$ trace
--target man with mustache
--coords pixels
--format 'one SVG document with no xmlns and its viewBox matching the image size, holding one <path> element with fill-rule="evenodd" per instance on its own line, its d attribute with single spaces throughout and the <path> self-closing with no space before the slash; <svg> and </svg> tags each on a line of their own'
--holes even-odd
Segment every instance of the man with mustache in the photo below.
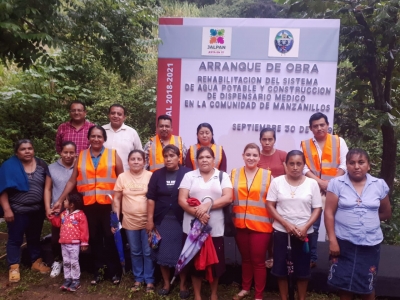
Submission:
<svg viewBox="0 0 400 300">
<path fill-rule="evenodd" d="M 303 173 L 307 176 L 316 180 L 323 196 L 323 209 L 325 202 L 325 196 L 329 180 L 335 177 L 343 175 L 346 173 L 346 155 L 348 151 L 348 148 L 344 139 L 336 135 L 332 135 L 328 133 L 329 124 L 327 116 L 320 112 L 319 112 L 312 115 L 309 120 L 309 127 L 313 134 L 313 138 L 301 142 L 301 149 L 305 155 L 306 163 Z M 317 242 L 321 218 L 320 216 L 313 225 L 314 232 L 309 236 L 309 240 L 311 256 L 311 268 L 316 267 L 317 255 Z"/>
<path fill-rule="evenodd" d="M 180 160 L 180 165 L 182 165 L 185 160 L 187 149 L 182 141 L 182 138 L 179 136 L 172 135 L 172 118 L 167 115 L 160 115 L 157 119 L 156 135 L 145 145 L 144 149 L 146 161 L 145 164 L 145 168 L 150 171 L 153 172 L 160 168 L 164 167 L 164 159 L 162 154 L 162 150 L 167 144 L 172 144 L 178 147 L 181 153 Z"/>
<path fill-rule="evenodd" d="M 63 123 L 58 127 L 56 137 L 56 150 L 59 155 L 63 147 L 63 143 L 67 141 L 73 141 L 76 145 L 76 155 L 78 156 L 81 150 L 85 150 L 89 148 L 89 142 L 87 136 L 89 128 L 95 125 L 87 120 L 86 119 L 86 107 L 84 103 L 80 101 L 73 101 L 70 105 L 70 121 Z"/>
</svg>

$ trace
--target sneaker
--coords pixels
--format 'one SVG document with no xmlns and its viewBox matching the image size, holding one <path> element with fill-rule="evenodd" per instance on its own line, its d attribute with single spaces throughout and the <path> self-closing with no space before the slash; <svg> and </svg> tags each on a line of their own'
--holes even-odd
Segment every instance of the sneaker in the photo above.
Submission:
<svg viewBox="0 0 400 300">
<path fill-rule="evenodd" d="M 62 267 L 62 263 L 60 262 L 54 261 L 53 266 L 52 264 L 50 276 L 52 278 L 54 278 L 60 275 Z"/>
<path fill-rule="evenodd" d="M 72 279 L 70 278 L 66 278 L 64 282 L 60 288 L 60 289 L 65 291 L 68 290 L 68 289 L 72 283 Z"/>
<path fill-rule="evenodd" d="M 14 283 L 16 283 L 20 281 L 20 277 L 19 264 L 14 264 L 10 266 L 9 273 L 9 282 Z"/>
<path fill-rule="evenodd" d="M 50 272 L 51 268 L 49 267 L 43 262 L 41 258 L 38 258 L 32 265 L 31 269 L 35 271 L 37 271 L 41 273 L 42 274 L 46 274 Z"/>
<path fill-rule="evenodd" d="M 73 280 L 69 287 L 68 286 L 68 291 L 73 292 L 75 292 L 81 287 L 80 282 L 79 280 Z"/>
</svg>

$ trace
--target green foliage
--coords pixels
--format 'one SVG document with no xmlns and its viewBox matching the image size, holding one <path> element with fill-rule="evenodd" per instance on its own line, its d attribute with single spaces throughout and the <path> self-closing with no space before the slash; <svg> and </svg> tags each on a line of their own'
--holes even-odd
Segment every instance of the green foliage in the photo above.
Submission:
<svg viewBox="0 0 400 300">
<path fill-rule="evenodd" d="M 200 7 L 202 6 L 215 4 L 216 2 L 217 4 L 218 0 L 186 0 L 177 0 L 177 2 L 180 2 L 184 4 L 187 3 L 194 4 Z"/>
<path fill-rule="evenodd" d="M 12 155 L 12 146 L 15 141 L 22 138 L 29 138 L 34 141 L 36 154 L 50 163 L 57 158 L 54 148 L 55 134 L 58 126 L 69 119 L 68 108 L 69 103 L 73 100 L 79 99 L 88 105 L 88 120 L 101 125 L 108 123 L 107 114 L 109 106 L 114 103 L 119 103 L 127 107 L 129 113 L 125 123 L 136 128 L 141 138 L 145 141 L 152 135 L 154 126 L 155 88 L 155 73 L 149 74 L 141 72 L 142 77 L 128 85 L 119 76 L 106 71 L 98 60 L 89 55 L 83 58 L 67 52 L 53 55 L 57 67 L 46 66 L 41 64 L 36 64 L 34 68 L 24 71 L 4 71 L 3 84 L 0 88 L 0 104 L 3 108 L 0 112 L 0 163 Z"/>
<path fill-rule="evenodd" d="M 62 3 L 57 0 L 41 0 L 33 1 L 11 0 L 0 0 L 0 59 L 5 63 L 8 61 L 13 61 L 20 67 L 28 68 L 32 62 L 43 56 L 43 62 L 50 62 L 46 50 L 44 46 L 51 42 L 55 47 L 59 45 L 56 39 L 55 41 L 50 33 L 56 21 L 59 14 L 57 9 Z"/>
<path fill-rule="evenodd" d="M 247 18 L 275 18 L 280 10 L 281 7 L 271 0 L 221 0 L 212 5 L 205 6 L 202 11 L 202 17 L 223 17 L 230 18 L 234 17 Z"/>
<path fill-rule="evenodd" d="M 399 174 L 397 157 L 399 153 L 398 149 L 399 123 L 399 104 L 400 99 L 397 92 L 400 84 L 399 78 L 400 74 L 398 50 L 400 40 L 399 1 L 369 1 L 365 0 L 355 1 L 337 0 L 319 1 L 305 0 L 301 1 L 287 0 L 281 16 L 285 17 L 308 18 L 329 18 L 340 19 L 341 24 L 339 61 L 337 83 L 335 123 L 337 127 L 337 132 L 347 140 L 350 146 L 357 146 L 368 150 L 371 155 L 372 163 L 371 173 L 384 179 L 391 189 L 390 198 L 394 212 L 392 220 L 383 224 L 386 242 L 391 244 L 399 243 L 400 216 L 398 209 L 400 202 L 400 184 L 395 179 Z"/>
<path fill-rule="evenodd" d="M 146 58 L 148 46 L 157 42 L 153 35 L 153 27 L 161 10 L 155 0 L 130 0 L 126 1 L 110 0 L 81 1 L 77 0 L 60 1 L 56 0 L 38 0 L 32 1 L 10 0 L 0 0 L 0 57 L 5 65 L 8 62 L 16 62 L 18 67 L 28 68 L 40 58 L 42 64 L 55 65 L 54 59 L 48 52 L 48 48 L 68 48 L 83 56 L 89 53 L 98 59 L 107 70 L 118 72 L 125 81 L 129 81 L 141 68 L 140 62 Z"/>
<path fill-rule="evenodd" d="M 180 2 L 172 0 L 163 0 L 165 1 L 161 1 L 161 5 L 164 11 L 163 10 L 162 16 L 165 17 L 199 17 L 201 13 L 202 10 L 195 4 L 187 2 Z"/>
</svg>

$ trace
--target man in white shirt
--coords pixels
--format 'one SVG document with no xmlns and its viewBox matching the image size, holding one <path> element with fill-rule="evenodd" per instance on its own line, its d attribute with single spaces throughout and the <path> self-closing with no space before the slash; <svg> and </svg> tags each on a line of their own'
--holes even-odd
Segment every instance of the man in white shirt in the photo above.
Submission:
<svg viewBox="0 0 400 300">
<path fill-rule="evenodd" d="M 314 136 L 308 140 L 302 141 L 301 147 L 306 159 L 306 164 L 303 171 L 303 174 L 317 181 L 322 195 L 325 196 L 329 180 L 335 177 L 343 175 L 346 173 L 346 155 L 348 151 L 348 148 L 343 138 L 328 133 L 329 124 L 327 116 L 324 114 L 319 112 L 312 115 L 309 120 L 310 129 Z M 313 224 L 314 232 L 310 236 L 311 267 L 315 267 L 317 259 L 317 243 L 321 218 L 321 217 Z M 324 207 L 324 200 L 323 198 L 323 209 Z"/>
<path fill-rule="evenodd" d="M 122 105 L 118 104 L 113 104 L 109 109 L 109 113 L 108 115 L 110 122 L 109 124 L 103 125 L 103 127 L 106 131 L 107 136 L 107 140 L 104 144 L 105 147 L 111 149 L 115 149 L 122 160 L 125 171 L 129 170 L 128 159 L 128 154 L 133 150 L 137 149 L 142 150 L 142 146 L 141 141 L 138 134 L 136 130 L 124 124 L 126 117 L 126 109 Z"/>
</svg>

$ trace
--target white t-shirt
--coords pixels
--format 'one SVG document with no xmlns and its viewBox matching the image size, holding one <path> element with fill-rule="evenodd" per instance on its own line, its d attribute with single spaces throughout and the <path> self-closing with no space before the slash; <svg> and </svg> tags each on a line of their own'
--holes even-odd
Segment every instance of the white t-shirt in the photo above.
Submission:
<svg viewBox="0 0 400 300">
<path fill-rule="evenodd" d="M 320 189 L 316 180 L 306 177 L 304 182 L 297 187 L 291 186 L 289 184 L 286 180 L 286 176 L 280 176 L 273 179 L 269 188 L 267 196 L 267 201 L 277 202 L 276 205 L 276 209 L 279 215 L 289 222 L 297 226 L 304 226 L 311 217 L 311 209 L 322 207 Z M 284 226 L 275 220 L 273 224 L 273 228 L 278 231 L 287 232 Z M 313 228 L 311 225 L 307 232 L 308 234 L 313 232 Z M 291 192 L 295 193 L 294 197 L 292 198 Z"/>
<path fill-rule="evenodd" d="M 125 171 L 129 170 L 128 158 L 128 154 L 133 150 L 137 149 L 142 150 L 142 146 L 141 141 L 138 134 L 136 130 L 124 124 L 116 131 L 112 130 L 111 123 L 102 126 L 106 131 L 107 137 L 107 141 L 104 142 L 104 147 L 107 148 L 116 150 L 122 161 L 123 165 Z"/>
<path fill-rule="evenodd" d="M 196 170 L 186 173 L 182 180 L 179 188 L 189 189 L 189 197 L 198 199 L 200 201 L 206 196 L 210 196 L 214 201 L 222 196 L 222 189 L 227 188 L 232 188 L 231 182 L 227 173 L 223 172 L 221 184 L 219 180 L 219 170 L 214 169 L 214 175 L 205 183 L 198 168 Z M 224 235 L 224 218 L 223 209 L 211 210 L 208 224 L 212 227 L 211 236 L 214 237 L 219 237 Z M 190 223 L 195 217 L 184 211 L 183 226 L 183 232 L 187 234 L 190 230 Z M 204 203 L 210 202 L 210 199 L 205 199 Z"/>
</svg>

